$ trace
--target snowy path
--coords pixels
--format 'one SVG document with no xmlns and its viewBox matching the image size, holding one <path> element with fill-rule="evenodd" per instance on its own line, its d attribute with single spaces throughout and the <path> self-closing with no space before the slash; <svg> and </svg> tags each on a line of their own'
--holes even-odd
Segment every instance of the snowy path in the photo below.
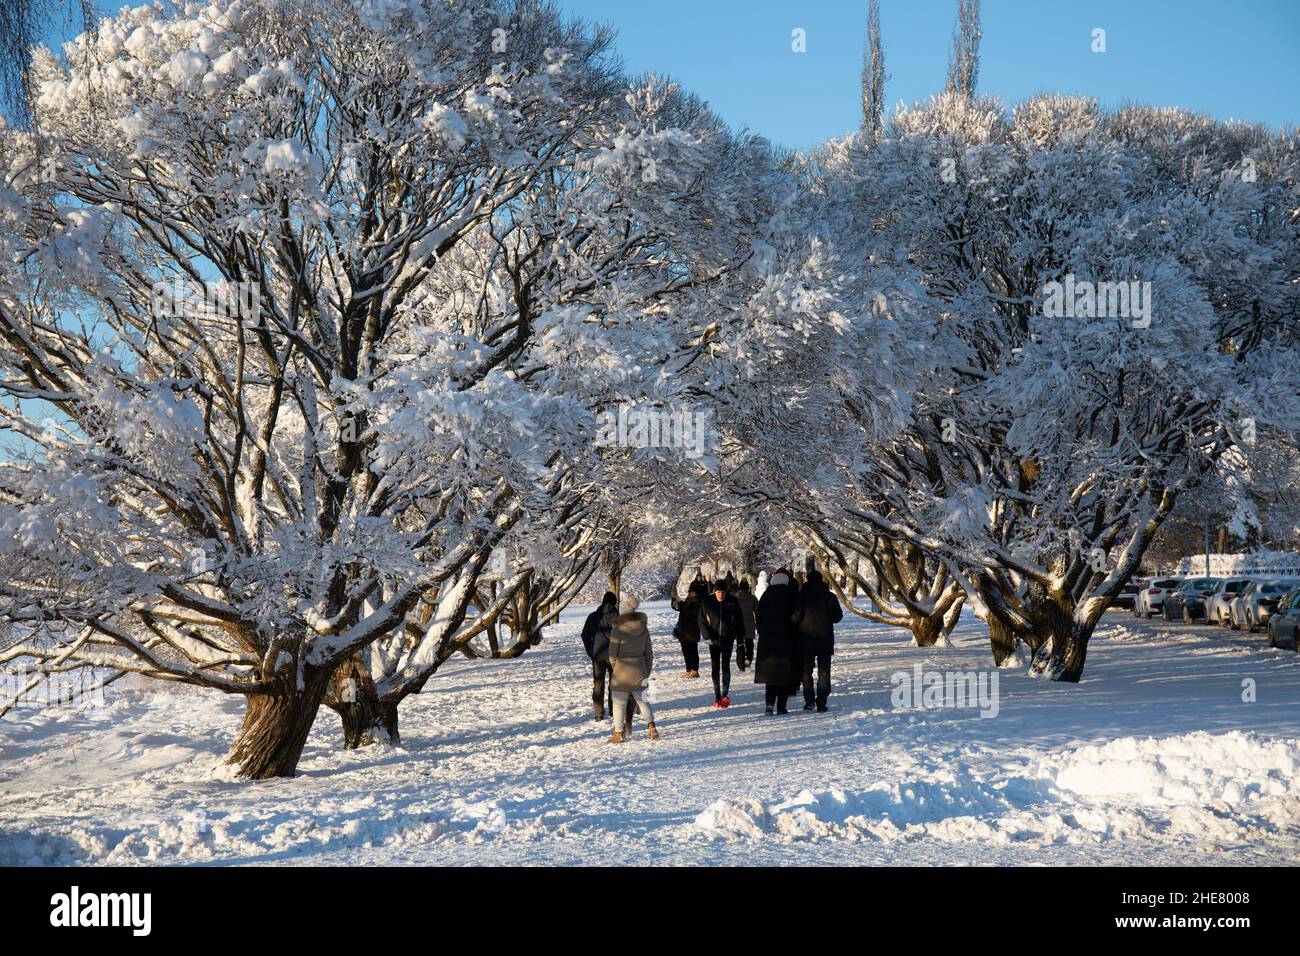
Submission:
<svg viewBox="0 0 1300 956">
<path fill-rule="evenodd" d="M 985 669 L 990 658 L 978 623 L 964 620 L 949 649 L 916 650 L 903 633 L 853 619 L 840 629 L 831 713 L 763 718 L 761 692 L 746 674 L 734 677 L 736 706 L 723 714 L 709 709 L 708 680 L 680 680 L 680 658 L 664 604 L 649 610 L 665 699 L 661 711 L 662 742 L 606 746 L 609 725 L 591 721 L 589 672 L 576 635 L 583 611 L 573 610 L 542 645 L 514 662 L 451 662 L 401 713 L 404 747 L 341 753 L 336 717 L 323 710 L 295 780 L 252 783 L 231 780 L 220 759 L 239 724 L 243 701 L 181 688 L 112 685 L 103 711 L 42 716 L 28 710 L 0 723 L 0 864 L 29 863 L 756 863 L 1235 863 L 1300 861 L 1300 743 L 1300 654 L 1267 648 L 1264 637 L 1137 621 L 1112 611 L 1090 650 L 1085 683 L 1070 688 L 1002 670 L 998 717 L 984 720 L 976 709 L 901 711 L 890 706 L 890 673 L 913 668 Z M 1242 702 L 1245 678 L 1256 681 L 1258 702 Z"/>
</svg>

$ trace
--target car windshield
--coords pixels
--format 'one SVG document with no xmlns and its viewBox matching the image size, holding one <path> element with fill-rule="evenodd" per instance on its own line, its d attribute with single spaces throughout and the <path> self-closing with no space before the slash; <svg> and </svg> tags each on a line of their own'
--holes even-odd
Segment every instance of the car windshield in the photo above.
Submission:
<svg viewBox="0 0 1300 956">
<path fill-rule="evenodd" d="M 1227 593 L 1237 593 L 1246 587 L 1249 582 L 1248 580 L 1226 581 L 1223 590 Z"/>
<path fill-rule="evenodd" d="M 1275 594 L 1284 593 L 1294 585 L 1289 583 L 1277 582 L 1271 582 L 1263 585 L 1256 589 L 1267 594 Z"/>
<path fill-rule="evenodd" d="M 1176 587 L 1181 583 L 1176 579 L 1161 579 L 1153 582 L 1152 587 L 1167 589 Z"/>
<path fill-rule="evenodd" d="M 1208 578 L 1190 581 L 1185 584 L 1183 589 L 1189 591 L 1207 592 L 1212 591 L 1218 582 L 1217 579 Z"/>
</svg>

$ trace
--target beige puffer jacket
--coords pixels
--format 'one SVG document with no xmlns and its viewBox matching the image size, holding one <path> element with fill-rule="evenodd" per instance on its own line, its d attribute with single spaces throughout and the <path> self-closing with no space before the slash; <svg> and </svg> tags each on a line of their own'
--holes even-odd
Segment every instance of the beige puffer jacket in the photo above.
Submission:
<svg viewBox="0 0 1300 956">
<path fill-rule="evenodd" d="M 652 670 L 653 656 L 647 616 L 639 611 L 628 614 L 621 614 L 614 618 L 609 641 L 609 662 L 612 667 L 612 689 L 618 691 L 641 691 Z"/>
</svg>

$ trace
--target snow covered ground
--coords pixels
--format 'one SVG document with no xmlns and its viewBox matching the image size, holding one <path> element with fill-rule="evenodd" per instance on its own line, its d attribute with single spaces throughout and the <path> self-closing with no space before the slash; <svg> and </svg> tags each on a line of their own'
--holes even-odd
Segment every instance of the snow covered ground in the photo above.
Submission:
<svg viewBox="0 0 1300 956">
<path fill-rule="evenodd" d="M 511 662 L 450 661 L 422 694 L 402 705 L 403 746 L 342 753 L 336 717 L 322 710 L 296 779 L 253 783 L 234 780 L 220 760 L 240 722 L 242 700 L 150 683 L 108 687 L 105 708 L 81 713 L 20 711 L 0 723 L 0 864 L 228 863 L 232 864 L 1019 863 L 1294 863 L 1300 860 L 1300 742 L 1300 654 L 1268 649 L 1262 636 L 1145 622 L 1112 611 L 1091 646 L 1084 683 L 1065 687 L 1007 669 L 999 673 L 998 716 L 984 719 L 978 709 L 900 710 L 891 704 L 891 674 L 914 669 L 988 670 L 990 657 L 978 622 L 963 620 L 950 648 L 916 649 L 903 632 L 848 619 L 839 630 L 831 713 L 764 718 L 761 691 L 747 674 L 737 675 L 730 712 L 713 712 L 707 677 L 685 681 L 666 605 L 649 605 L 662 688 L 660 743 L 647 741 L 642 723 L 630 745 L 607 746 L 609 724 L 591 720 L 589 671 L 576 635 L 585 609 L 573 609 L 540 647 Z M 1246 679 L 1254 682 L 1257 702 L 1243 702 Z"/>
</svg>

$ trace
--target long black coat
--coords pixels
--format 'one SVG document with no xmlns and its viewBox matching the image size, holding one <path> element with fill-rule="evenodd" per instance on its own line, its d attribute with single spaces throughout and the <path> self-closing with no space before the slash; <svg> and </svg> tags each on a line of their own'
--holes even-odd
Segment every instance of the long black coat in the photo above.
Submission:
<svg viewBox="0 0 1300 956">
<path fill-rule="evenodd" d="M 800 652 L 805 661 L 816 655 L 831 656 L 834 651 L 834 625 L 842 620 L 843 610 L 837 598 L 820 577 L 810 577 L 797 596 L 802 609 L 801 619 L 798 625 Z"/>
<path fill-rule="evenodd" d="M 728 648 L 744 636 L 744 623 L 740 606 L 733 595 L 725 595 L 720 603 L 714 595 L 707 595 L 700 604 L 699 627 L 700 638 L 712 646 L 720 648 Z"/>
<path fill-rule="evenodd" d="M 699 618 L 700 601 L 698 594 L 692 590 L 684 600 L 673 599 L 672 604 L 673 608 L 679 611 L 679 617 L 673 634 L 681 643 L 698 643 L 700 639 Z"/>
<path fill-rule="evenodd" d="M 602 604 L 586 618 L 581 636 L 585 651 L 590 659 L 597 662 L 608 661 L 610 635 L 614 618 L 618 615 L 616 606 Z"/>
<path fill-rule="evenodd" d="M 758 640 L 755 656 L 754 670 L 756 683 L 790 687 L 798 682 L 801 671 L 797 628 L 803 612 L 798 596 L 789 584 L 769 585 L 758 602 L 756 613 Z"/>
<path fill-rule="evenodd" d="M 745 629 L 746 639 L 750 641 L 754 640 L 756 626 L 755 619 L 757 600 L 749 589 L 739 589 L 734 596 L 740 608 Z"/>
</svg>

